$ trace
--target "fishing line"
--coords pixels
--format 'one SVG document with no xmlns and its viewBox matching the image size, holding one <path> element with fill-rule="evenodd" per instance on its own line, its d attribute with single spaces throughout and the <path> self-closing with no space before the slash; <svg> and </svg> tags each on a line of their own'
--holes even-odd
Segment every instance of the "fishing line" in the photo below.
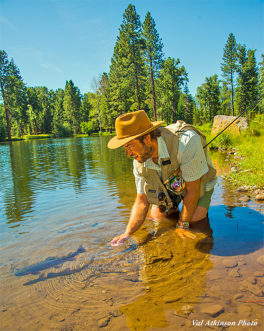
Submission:
<svg viewBox="0 0 264 331">
<path fill-rule="evenodd" d="M 229 127 L 245 113 L 245 112 L 249 110 L 251 111 L 249 112 L 253 112 L 260 102 L 261 100 L 262 102 L 262 97 L 261 95 L 257 101 L 256 105 L 250 110 L 250 107 L 249 107 L 244 110 L 233 120 L 223 129 L 212 139 L 205 145 L 202 147 L 205 148 L 210 144 L 219 136 Z M 231 133 L 231 132 L 216 146 L 218 147 L 223 141 L 227 139 L 227 138 Z"/>
</svg>

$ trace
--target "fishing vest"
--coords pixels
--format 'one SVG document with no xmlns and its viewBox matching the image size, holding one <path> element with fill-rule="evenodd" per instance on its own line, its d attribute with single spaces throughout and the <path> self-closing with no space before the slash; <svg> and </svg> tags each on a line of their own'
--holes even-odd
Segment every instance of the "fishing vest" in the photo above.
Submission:
<svg viewBox="0 0 264 331">
<path fill-rule="evenodd" d="M 160 158 L 161 174 L 161 178 L 156 170 L 144 167 L 144 163 L 135 162 L 136 171 L 145 179 L 145 184 L 144 189 L 148 202 L 155 205 L 165 205 L 167 209 L 173 208 L 174 206 L 172 194 L 168 191 L 165 184 L 172 175 L 181 175 L 180 166 L 178 160 L 178 146 L 182 133 L 188 130 L 194 130 L 200 137 L 203 147 L 206 143 L 206 137 L 197 129 L 191 125 L 179 120 L 174 124 L 168 126 L 159 128 L 161 136 L 165 141 L 170 158 Z M 216 178 L 216 170 L 209 164 L 209 157 L 207 154 L 207 148 L 203 149 L 206 158 L 209 171 L 200 178 L 200 198 L 205 194 L 205 184 Z M 163 202 L 159 201 L 158 196 L 160 192 L 164 193 L 166 197 Z M 185 196 L 186 190 L 181 192 L 181 196 Z"/>
</svg>

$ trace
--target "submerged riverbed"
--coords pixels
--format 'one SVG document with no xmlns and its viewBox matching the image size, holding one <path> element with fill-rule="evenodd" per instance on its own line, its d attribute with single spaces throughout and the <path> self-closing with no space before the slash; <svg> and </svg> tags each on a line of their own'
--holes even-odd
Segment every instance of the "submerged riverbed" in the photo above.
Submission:
<svg viewBox="0 0 264 331">
<path fill-rule="evenodd" d="M 225 184 L 221 176 L 231 169 L 219 154 L 211 154 L 219 177 L 215 189 L 209 214 L 211 228 L 201 233 L 196 233 L 196 240 L 180 239 L 175 232 L 175 223 L 169 220 L 156 224 L 149 218 L 128 243 L 120 247 L 110 247 L 111 238 L 124 231 L 135 196 L 135 188 L 132 170 L 132 161 L 127 159 L 122 149 L 110 150 L 106 148 L 108 137 L 23 141 L 0 145 L 0 161 L 1 165 L 0 182 L 0 330 L 155 330 L 159 328 L 170 330 L 202 327 L 209 330 L 224 326 L 234 330 L 259 330 L 263 329 L 264 281 L 263 217 L 264 207 L 255 201 L 241 202 L 239 194 Z"/>
</svg>

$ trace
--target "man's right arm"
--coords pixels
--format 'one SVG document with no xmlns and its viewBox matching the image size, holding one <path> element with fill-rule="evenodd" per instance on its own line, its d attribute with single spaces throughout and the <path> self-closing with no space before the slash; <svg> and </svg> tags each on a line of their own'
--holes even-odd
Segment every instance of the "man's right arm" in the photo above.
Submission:
<svg viewBox="0 0 264 331">
<path fill-rule="evenodd" d="M 129 221 L 125 231 L 122 235 L 116 237 L 111 241 L 111 245 L 114 246 L 118 246 L 123 243 L 134 233 L 139 229 L 144 222 L 147 215 L 148 210 L 149 206 L 146 195 L 144 194 L 140 194 L 138 193 L 134 204 L 132 208 Z"/>
</svg>

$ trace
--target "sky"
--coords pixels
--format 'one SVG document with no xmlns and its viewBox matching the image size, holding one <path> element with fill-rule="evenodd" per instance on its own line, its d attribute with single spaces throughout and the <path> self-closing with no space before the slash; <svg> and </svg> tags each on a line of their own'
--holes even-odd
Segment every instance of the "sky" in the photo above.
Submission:
<svg viewBox="0 0 264 331">
<path fill-rule="evenodd" d="M 109 72 L 109 68 L 119 30 L 125 10 L 130 3 L 134 5 L 142 23 L 148 11 L 151 13 L 164 46 L 163 50 L 165 58 L 170 57 L 178 58 L 188 71 L 190 93 L 195 96 L 197 87 L 204 83 L 206 77 L 216 74 L 221 78 L 221 65 L 224 47 L 229 34 L 233 33 L 238 43 L 244 44 L 251 49 L 256 49 L 256 58 L 259 63 L 264 52 L 264 0 L 137 0 L 133 1 L 121 0 L 0 0 L 0 49 L 6 51 L 10 59 L 13 58 L 27 86 L 45 86 L 50 89 L 65 88 L 65 80 L 72 80 L 80 90 L 82 94 L 93 90 L 93 80 L 98 78 L 104 72 Z"/>
</svg>

